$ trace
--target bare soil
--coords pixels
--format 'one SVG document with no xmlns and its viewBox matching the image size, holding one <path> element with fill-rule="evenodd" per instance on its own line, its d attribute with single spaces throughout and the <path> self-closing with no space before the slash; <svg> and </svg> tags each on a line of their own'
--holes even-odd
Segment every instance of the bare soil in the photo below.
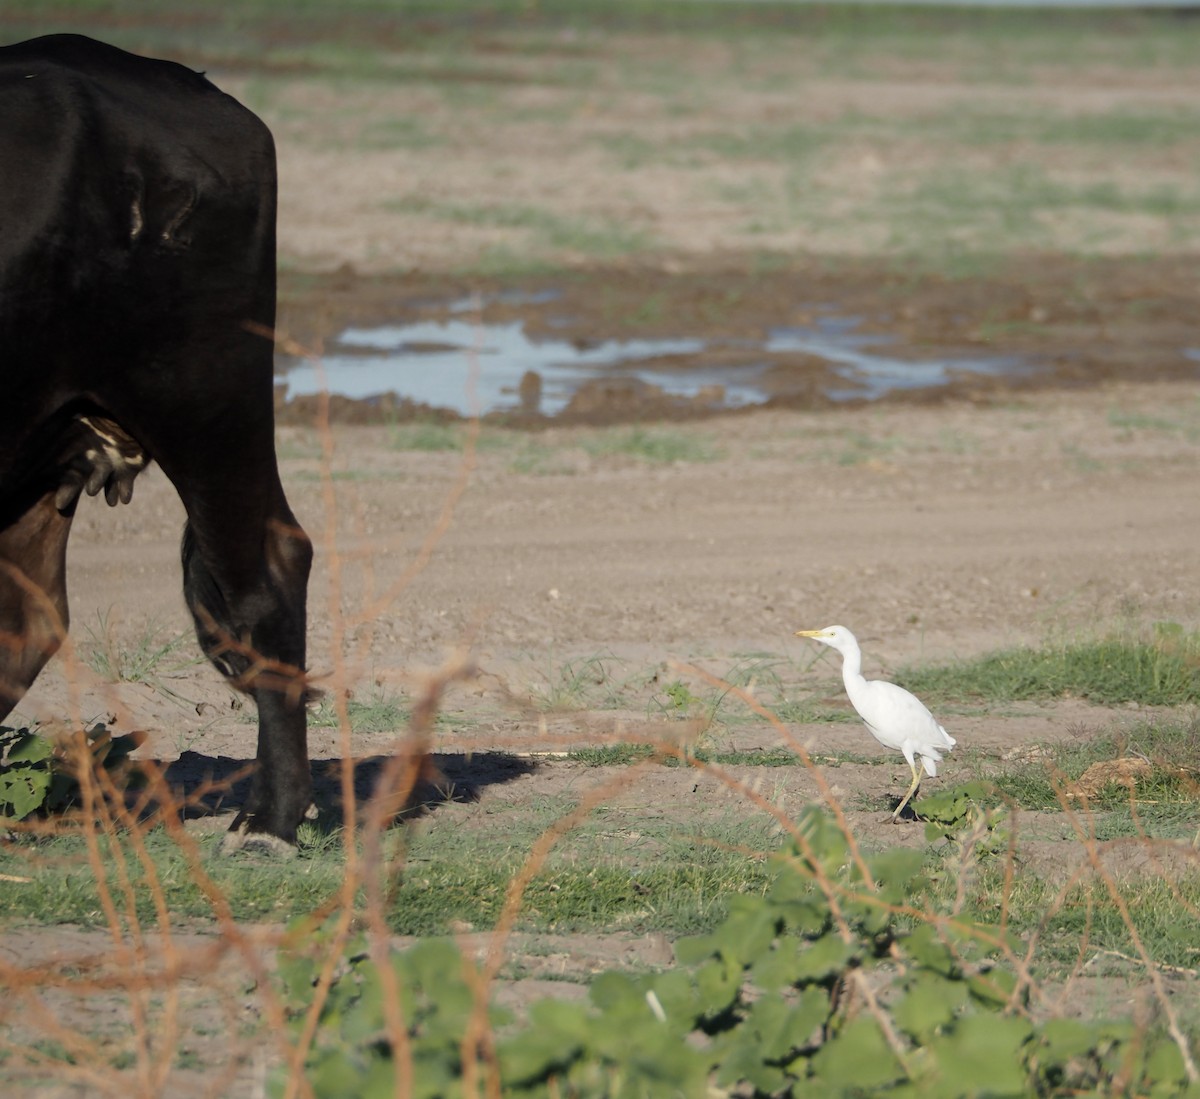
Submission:
<svg viewBox="0 0 1200 1099">
<path fill-rule="evenodd" d="M 431 670 L 467 651 L 476 671 L 445 698 L 451 721 L 435 742 L 438 764 L 479 798 L 436 808 L 438 822 L 481 828 L 494 798 L 518 805 L 570 790 L 580 796 L 613 776 L 554 755 L 577 745 L 661 735 L 666 721 L 647 702 L 667 676 L 704 687 L 696 670 L 724 676 L 752 655 L 770 658 L 789 695 L 841 700 L 836 672 L 792 632 L 839 622 L 858 632 L 871 676 L 917 662 L 953 662 L 999 648 L 1169 621 L 1200 630 L 1200 407 L 1193 359 L 1199 267 L 1191 254 L 1144 259 L 1017 256 L 968 281 L 919 274 L 891 260 L 829 259 L 797 252 L 783 268 L 755 272 L 737 234 L 716 219 L 690 252 L 683 227 L 672 223 L 672 254 L 632 264 L 584 264 L 554 280 L 576 341 L 638 334 L 759 339 L 767 326 L 802 323 L 828 302 L 910 349 L 979 347 L 1030 357 L 1040 368 L 1021 383 L 973 380 L 899 400 L 831 405 L 822 395 L 828 364 L 797 358 L 771 407 L 736 413 L 612 392 L 560 419 L 485 424 L 476 451 L 398 449 L 395 429 L 363 406 L 338 405 L 327 427 L 312 404 L 281 408 L 278 450 L 289 497 L 318 550 L 310 597 L 310 667 L 327 689 L 360 698 L 422 690 Z M 87 665 L 99 635 L 132 649 L 154 629 L 164 638 L 187 633 L 177 556 L 183 514 L 169 483 L 155 467 L 139 480 L 131 507 L 80 506 L 69 561 L 74 646 L 53 662 L 19 708 L 23 721 L 107 721 L 117 732 L 146 731 L 142 756 L 170 764 L 185 785 L 255 757 L 255 728 L 241 702 L 206 665 L 159 666 L 146 683 L 109 682 Z M 545 279 L 460 279 L 430 257 L 469 255 L 476 238 L 419 237 L 421 270 L 379 275 L 367 260 L 401 253 L 405 223 L 383 222 L 363 203 L 330 200 L 349 159 L 285 137 L 283 330 L 316 351 L 348 321 L 434 316 L 460 293 L 545 286 Z M 274 1050 L 257 1039 L 228 1043 L 263 1011 L 236 955 L 213 963 L 207 935 L 175 941 L 191 960 L 182 992 L 190 1013 L 182 1031 L 162 1033 L 189 1057 L 173 1074 L 170 1094 L 256 1095 Z M 1000 760 L 1023 748 L 1131 722 L 1144 715 L 1071 701 L 943 720 L 962 748 L 984 749 Z M 520 996 L 580 987 L 590 971 L 614 964 L 668 964 L 665 941 L 601 935 L 514 943 L 531 974 Z M 841 765 L 826 774 L 841 801 L 904 790 L 904 767 L 855 726 L 788 726 L 787 736 L 815 751 L 879 755 L 878 764 Z M 736 796 L 707 776 L 657 768 L 624 786 L 614 810 L 629 827 L 647 807 L 687 824 Z M 82 959 L 108 951 L 109 932 L 6 929 L 1 950 L 12 965 Z M 554 208 L 596 200 L 590 164 L 558 161 L 552 143 L 532 143 L 523 150 L 524 180 L 552 179 Z M 350 734 L 314 727 L 310 751 L 333 806 L 325 761 L 387 756 L 406 730 Z M 124 1020 L 123 995 L 47 992 L 47 1015 L 94 1031 L 97 1009 Z M 626 444 L 631 424 L 689 442 L 678 461 L 648 462 Z M 780 737 L 767 724 L 719 723 L 704 734 L 721 747 L 771 747 Z M 869 843 L 922 843 L 920 826 L 888 826 L 879 813 L 851 810 L 851 819 Z M 792 813 L 817 794 L 813 775 L 792 769 L 772 773 L 780 808 Z M 459 162 L 439 164 L 437 148 L 419 157 L 422 179 L 481 182 Z M 547 325 L 546 306 L 489 303 L 485 318 L 520 317 L 535 334 Z M 1085 852 L 1069 839 L 1030 852 L 1041 868 L 1077 865 Z M 599 658 L 605 670 L 551 705 L 569 670 Z M 36 1094 L 91 1094 L 96 1080 L 83 1073 Z M 490 773 L 500 751 L 527 761 L 517 774 Z M 234 808 L 227 804 L 195 829 L 225 828 Z M 963 778 L 952 754 L 931 789 Z M 229 1083 L 217 1083 L 233 1052 L 244 1057 Z M 701 355 L 677 369 L 712 364 Z"/>
</svg>

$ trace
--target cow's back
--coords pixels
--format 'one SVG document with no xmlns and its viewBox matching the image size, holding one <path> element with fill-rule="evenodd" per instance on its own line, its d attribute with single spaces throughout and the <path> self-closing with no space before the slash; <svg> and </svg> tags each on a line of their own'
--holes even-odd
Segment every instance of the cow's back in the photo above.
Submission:
<svg viewBox="0 0 1200 1099">
<path fill-rule="evenodd" d="M 202 383 L 218 398 L 221 378 L 194 379 L 197 343 L 209 342 L 217 362 L 245 338 L 246 323 L 270 327 L 274 321 L 275 158 L 271 134 L 256 116 L 201 75 L 175 63 L 144 58 L 77 35 L 52 35 L 0 49 L 0 371 L 12 429 L 0 441 L 0 485 L 20 462 L 22 425 L 40 425 L 82 403 L 111 409 L 129 389 L 140 395 L 162 387 L 166 375 L 183 390 Z M 270 386 L 270 353 L 255 357 L 258 377 L 241 380 L 259 391 Z"/>
</svg>

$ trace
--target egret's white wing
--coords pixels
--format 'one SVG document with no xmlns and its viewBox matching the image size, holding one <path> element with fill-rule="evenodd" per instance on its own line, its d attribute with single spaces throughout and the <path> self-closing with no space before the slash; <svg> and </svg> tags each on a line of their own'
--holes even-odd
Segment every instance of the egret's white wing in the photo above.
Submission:
<svg viewBox="0 0 1200 1099">
<path fill-rule="evenodd" d="M 906 744 L 917 754 L 928 754 L 940 760 L 940 752 L 950 749 L 956 743 L 945 732 L 922 702 L 904 688 L 884 681 L 866 681 L 864 686 L 851 695 L 851 701 L 875 737 L 884 745 L 898 751 L 903 751 Z"/>
</svg>

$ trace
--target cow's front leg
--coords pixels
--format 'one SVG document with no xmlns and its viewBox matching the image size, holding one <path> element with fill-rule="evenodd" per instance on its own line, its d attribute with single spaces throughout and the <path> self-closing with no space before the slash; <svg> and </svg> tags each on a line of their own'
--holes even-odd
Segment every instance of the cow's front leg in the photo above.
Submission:
<svg viewBox="0 0 1200 1099">
<path fill-rule="evenodd" d="M 275 516 L 256 523 L 254 515 L 241 512 L 242 528 L 228 533 L 207 525 L 199 508 L 191 516 L 183 541 L 184 589 L 203 651 L 234 686 L 253 696 L 260 716 L 257 756 L 249 797 L 234 822 L 225 844 L 226 851 L 246 846 L 284 853 L 293 850 L 298 824 L 307 815 L 313 802 L 306 733 L 305 620 L 306 586 L 312 558 L 312 544 L 286 507 L 280 492 Z M 242 546 L 260 550 L 248 560 Z"/>
</svg>

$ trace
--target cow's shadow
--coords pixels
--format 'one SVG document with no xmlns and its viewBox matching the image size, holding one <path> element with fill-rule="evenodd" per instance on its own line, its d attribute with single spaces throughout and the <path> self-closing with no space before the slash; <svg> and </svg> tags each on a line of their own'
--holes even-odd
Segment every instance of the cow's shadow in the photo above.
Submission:
<svg viewBox="0 0 1200 1099">
<path fill-rule="evenodd" d="M 485 751 L 472 753 L 434 753 L 428 756 L 403 805 L 388 808 L 392 817 L 411 820 L 450 802 L 475 802 L 486 787 L 513 781 L 536 769 L 536 761 L 506 753 Z M 187 819 L 222 815 L 240 810 L 247 796 L 255 761 L 186 751 L 179 758 L 163 765 L 163 778 L 172 791 L 181 816 Z M 317 828 L 324 831 L 339 827 L 343 818 L 343 775 L 348 763 L 340 759 L 318 759 L 311 762 L 315 803 L 318 809 Z M 362 809 L 375 797 L 392 757 L 379 755 L 352 759 L 355 803 Z"/>
</svg>

